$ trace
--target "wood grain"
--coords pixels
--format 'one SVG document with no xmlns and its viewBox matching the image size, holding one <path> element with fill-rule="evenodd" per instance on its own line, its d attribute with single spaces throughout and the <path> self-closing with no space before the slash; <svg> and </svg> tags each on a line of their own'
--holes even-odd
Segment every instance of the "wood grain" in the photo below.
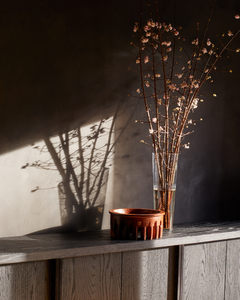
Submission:
<svg viewBox="0 0 240 300">
<path fill-rule="evenodd" d="M 54 259 L 76 257 L 87 255 L 122 252 L 129 251 L 142 251 L 150 249 L 156 249 L 180 245 L 203 243 L 221 240 L 226 240 L 240 238 L 240 222 L 234 223 L 227 223 L 187 224 L 174 226 L 173 232 L 164 231 L 162 239 L 147 241 L 135 241 L 117 240 L 111 239 L 109 230 L 105 230 L 97 232 L 84 232 L 63 234 L 57 233 L 34 234 L 28 236 L 5 238 L 0 238 L 0 265 L 5 264 Z"/>
<path fill-rule="evenodd" d="M 225 298 L 227 300 L 239 300 L 240 298 L 240 239 L 235 239 L 237 240 L 233 240 L 227 241 L 227 252 L 226 273 L 226 279 Z"/>
<path fill-rule="evenodd" d="M 185 246 L 183 253 L 183 264 L 182 293 L 182 300 L 224 300 L 225 270 L 226 248 L 226 241 L 222 242 L 206 243 L 202 244 Z"/>
<path fill-rule="evenodd" d="M 47 272 L 47 263 L 43 261 L 44 262 L 38 262 L 18 264 L 8 265 L 0 267 L 0 300 L 46 300 L 50 299 L 49 294 L 47 280 L 48 279 Z"/>
<path fill-rule="evenodd" d="M 123 253 L 122 281 L 122 299 L 141 300 L 167 300 L 167 291 L 168 269 L 168 249 L 164 249 L 145 251 L 127 252 Z"/>
<path fill-rule="evenodd" d="M 60 300 L 67 300 L 120 300 L 121 292 L 121 252 L 116 254 L 112 254 L 94 255 L 82 257 L 66 259 L 62 259 L 61 272 L 61 291 Z"/>
</svg>

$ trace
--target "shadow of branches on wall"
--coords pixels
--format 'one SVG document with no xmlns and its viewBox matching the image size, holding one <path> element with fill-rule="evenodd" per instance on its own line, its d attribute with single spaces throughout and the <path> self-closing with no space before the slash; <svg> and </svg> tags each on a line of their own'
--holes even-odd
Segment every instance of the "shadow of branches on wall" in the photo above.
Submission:
<svg viewBox="0 0 240 300">
<path fill-rule="evenodd" d="M 61 220 L 62 225 L 54 230 L 62 231 L 100 230 L 102 223 L 109 171 L 112 163 L 114 152 L 114 147 L 120 135 L 116 138 L 114 131 L 115 124 L 118 114 L 118 109 L 113 117 L 100 120 L 89 127 L 87 132 L 85 128 L 78 127 L 64 133 L 60 133 L 54 137 L 45 137 L 43 146 L 32 146 L 41 153 L 48 152 L 50 155 L 49 159 L 43 161 L 39 160 L 22 166 L 22 169 L 31 167 L 39 169 L 50 170 L 56 170 L 59 174 L 61 178 L 57 185 L 58 191 Z M 30 192 L 37 192 L 42 188 L 38 186 Z"/>
</svg>

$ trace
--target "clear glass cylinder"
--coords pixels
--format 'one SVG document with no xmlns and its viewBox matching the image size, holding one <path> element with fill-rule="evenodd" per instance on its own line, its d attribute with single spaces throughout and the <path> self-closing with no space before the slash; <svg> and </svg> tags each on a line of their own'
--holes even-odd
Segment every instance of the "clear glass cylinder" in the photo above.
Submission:
<svg viewBox="0 0 240 300">
<path fill-rule="evenodd" d="M 159 167 L 158 169 L 155 157 L 155 153 L 153 153 L 152 156 L 153 185 L 153 202 L 154 208 L 158 210 L 162 210 L 165 212 L 164 221 L 164 228 L 166 229 L 173 230 L 173 224 L 175 205 L 176 188 L 177 172 L 178 154 L 174 153 L 169 153 L 167 159 L 164 156 L 161 165 L 159 162 Z M 162 175 L 160 180 L 159 169 Z"/>
</svg>

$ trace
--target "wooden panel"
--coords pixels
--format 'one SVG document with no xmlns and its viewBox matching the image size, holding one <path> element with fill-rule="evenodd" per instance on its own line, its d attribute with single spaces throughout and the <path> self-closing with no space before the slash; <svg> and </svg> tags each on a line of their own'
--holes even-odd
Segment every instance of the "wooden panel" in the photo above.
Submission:
<svg viewBox="0 0 240 300">
<path fill-rule="evenodd" d="M 182 298 L 180 299 L 187 300 L 219 300 L 224 299 L 225 270 L 226 248 L 226 241 L 221 242 L 207 243 L 202 244 L 186 246 L 184 247 L 183 256 L 183 261 L 182 294 Z"/>
<path fill-rule="evenodd" d="M 166 300 L 167 298 L 168 260 L 168 248 L 157 250 L 143 251 L 139 251 L 127 252 L 123 253 L 122 283 L 122 299 L 140 300 Z"/>
<path fill-rule="evenodd" d="M 114 253 L 112 254 L 106 254 L 85 256 L 76 258 L 63 259 L 61 265 L 61 292 L 60 299 L 63 300 L 111 300 L 120 300 L 121 290 L 121 261 L 122 253 Z"/>
<path fill-rule="evenodd" d="M 24 263 L 11 265 L 1 266 L 0 269 L 0 299 L 3 300 L 44 300 L 49 299 L 48 282 L 47 284 L 48 276 L 47 277 L 48 271 L 47 262 L 42 262 Z"/>
<path fill-rule="evenodd" d="M 227 253 L 226 274 L 226 280 L 225 299 L 228 300 L 239 300 L 240 298 L 240 239 L 235 239 L 237 240 L 233 240 L 227 241 Z"/>
<path fill-rule="evenodd" d="M 18 263 L 30 261 L 40 261 L 54 259 L 76 257 L 88 255 L 94 255 L 117 252 L 134 251 L 140 251 L 163 248 L 174 246 L 191 244 L 212 242 L 221 240 L 240 239 L 240 222 L 234 223 L 213 223 L 188 225 L 184 224 L 174 226 L 173 233 L 164 229 L 163 238 L 157 240 L 137 241 L 139 242 L 115 240 L 110 237 L 110 230 L 105 230 L 94 232 L 90 232 L 66 233 L 67 234 L 57 233 L 33 234 L 28 236 L 4 238 L 0 238 L 0 265 L 4 265 L 14 263 Z M 61 228 L 53 229 L 59 231 Z"/>
</svg>

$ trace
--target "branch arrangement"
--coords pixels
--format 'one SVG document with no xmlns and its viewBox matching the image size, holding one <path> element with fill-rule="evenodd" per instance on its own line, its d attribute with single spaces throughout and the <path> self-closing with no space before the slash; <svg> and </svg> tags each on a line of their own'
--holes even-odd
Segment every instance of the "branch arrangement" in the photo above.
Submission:
<svg viewBox="0 0 240 300">
<path fill-rule="evenodd" d="M 214 41 L 208 36 L 208 30 L 213 13 L 214 7 L 212 9 L 203 33 L 201 34 L 197 23 L 195 39 L 187 43 L 184 38 L 181 38 L 181 27 L 176 28 L 172 25 L 161 22 L 158 10 L 158 0 L 155 5 L 156 21 L 151 16 L 144 25 L 142 19 L 142 13 L 140 22 L 135 23 L 133 30 L 137 43 L 131 44 L 138 49 L 138 54 L 136 57 L 136 64 L 139 65 L 139 73 L 141 82 L 141 86 L 137 90 L 137 98 L 141 98 L 144 102 L 147 119 L 146 121 L 136 121 L 143 123 L 148 123 L 150 142 L 140 141 L 153 147 L 159 178 L 159 190 L 166 191 L 172 189 L 175 173 L 175 167 L 181 148 L 189 148 L 189 143 L 183 143 L 185 136 L 193 132 L 190 128 L 197 123 L 190 116 L 202 101 L 200 91 L 204 83 L 213 81 L 209 73 L 217 69 L 216 64 L 222 57 L 223 53 L 227 50 L 229 45 L 236 37 L 240 31 L 238 30 L 234 33 L 229 29 L 225 35 L 223 34 Z M 165 203 L 161 202 L 159 208 L 168 211 L 170 203 Z M 235 15 L 235 19 L 240 19 L 239 15 Z M 239 52 L 240 48 L 233 51 Z"/>
</svg>

